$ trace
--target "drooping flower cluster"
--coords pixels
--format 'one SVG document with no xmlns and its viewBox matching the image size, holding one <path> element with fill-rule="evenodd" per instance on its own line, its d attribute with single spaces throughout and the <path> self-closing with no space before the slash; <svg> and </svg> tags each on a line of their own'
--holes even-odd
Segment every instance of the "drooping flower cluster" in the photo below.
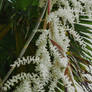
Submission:
<svg viewBox="0 0 92 92">
<path fill-rule="evenodd" d="M 26 65 L 31 63 L 35 63 L 33 64 L 38 63 L 39 63 L 39 57 L 35 57 L 27 56 L 27 58 L 24 57 L 20 58 L 19 58 L 14 62 L 15 63 L 10 66 L 17 67 L 17 68 L 20 67 L 22 65 Z"/>
</svg>

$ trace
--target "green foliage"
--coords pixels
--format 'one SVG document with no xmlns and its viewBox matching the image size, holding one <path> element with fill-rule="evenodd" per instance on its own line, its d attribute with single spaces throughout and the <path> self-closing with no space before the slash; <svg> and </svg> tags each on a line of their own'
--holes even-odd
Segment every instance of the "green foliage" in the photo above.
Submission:
<svg viewBox="0 0 92 92">
<path fill-rule="evenodd" d="M 0 11 L 2 7 L 3 0 L 0 0 Z"/>
<path fill-rule="evenodd" d="M 13 3 L 16 8 L 21 10 L 25 10 L 29 7 L 33 6 L 37 6 L 39 4 L 39 0 L 14 0 L 16 1 L 13 0 Z"/>
</svg>

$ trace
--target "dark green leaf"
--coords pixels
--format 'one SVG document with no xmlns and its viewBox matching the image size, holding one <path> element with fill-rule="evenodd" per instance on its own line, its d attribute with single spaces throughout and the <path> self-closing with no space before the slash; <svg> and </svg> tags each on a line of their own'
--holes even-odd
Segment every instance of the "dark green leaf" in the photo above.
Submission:
<svg viewBox="0 0 92 92">
<path fill-rule="evenodd" d="M 3 0 L 0 0 L 0 11 L 2 7 Z"/>
</svg>

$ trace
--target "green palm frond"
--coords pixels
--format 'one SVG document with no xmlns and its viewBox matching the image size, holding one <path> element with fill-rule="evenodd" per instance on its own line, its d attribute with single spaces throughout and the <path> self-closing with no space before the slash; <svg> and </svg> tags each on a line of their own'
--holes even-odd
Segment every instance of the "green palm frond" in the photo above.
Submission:
<svg viewBox="0 0 92 92">
<path fill-rule="evenodd" d="M 86 17 L 83 18 L 81 15 L 79 22 L 80 21 L 79 23 L 75 23 L 74 27 L 76 32 L 77 32 L 82 39 L 85 45 L 85 47 L 82 47 L 79 43 L 79 42 L 74 39 L 72 35 L 69 35 L 70 40 L 71 38 L 70 47 L 70 53 L 69 51 L 68 55 L 70 59 L 71 67 L 73 73 L 74 79 L 82 86 L 80 87 L 85 86 L 85 88 L 89 91 L 87 92 L 91 92 L 91 90 L 88 85 L 84 84 L 87 82 L 88 82 L 83 76 L 82 78 L 82 74 L 86 73 L 91 75 L 92 76 L 90 72 L 88 72 L 85 66 L 89 66 L 92 65 L 92 20 L 91 20 Z"/>
<path fill-rule="evenodd" d="M 81 38 L 84 42 L 85 46 L 84 48 L 80 45 L 78 41 L 75 41 L 72 35 L 69 36 L 71 40 L 71 42 L 70 45 L 71 43 L 70 50 L 71 51 L 77 55 L 81 56 L 86 59 L 90 61 L 92 60 L 92 24 L 91 26 L 92 22 L 92 21 L 85 17 L 84 19 L 81 15 L 79 22 L 80 20 L 80 23 L 75 23 L 74 27 L 76 32 L 78 33 Z"/>
</svg>

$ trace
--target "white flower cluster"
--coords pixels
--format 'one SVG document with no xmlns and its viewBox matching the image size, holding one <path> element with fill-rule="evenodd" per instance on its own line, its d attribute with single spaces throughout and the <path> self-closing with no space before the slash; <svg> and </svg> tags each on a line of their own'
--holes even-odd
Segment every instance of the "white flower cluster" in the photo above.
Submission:
<svg viewBox="0 0 92 92">
<path fill-rule="evenodd" d="M 73 85 L 72 87 L 72 82 L 68 80 L 70 79 L 65 75 L 62 73 L 61 77 L 62 75 L 62 80 L 64 84 L 67 89 L 68 92 L 75 92 L 75 89 Z"/>
<path fill-rule="evenodd" d="M 33 78 L 31 80 L 33 84 L 33 89 L 32 87 L 33 91 L 34 92 L 45 92 L 44 87 L 45 84 L 44 84 L 42 79 L 40 79 L 42 78 L 37 75 L 33 75 Z"/>
<path fill-rule="evenodd" d="M 39 65 L 36 67 L 36 71 L 39 71 L 41 75 L 44 80 L 44 81 L 48 82 L 50 72 L 51 62 L 50 58 L 49 53 L 45 47 L 43 47 L 39 48 L 39 50 L 37 52 L 37 56 L 38 54 L 40 58 L 41 56 L 40 61 Z"/>
<path fill-rule="evenodd" d="M 64 27 L 59 19 L 61 17 L 58 17 L 60 12 L 57 13 L 53 12 L 52 12 L 49 17 L 48 19 L 49 20 L 47 21 L 52 23 L 52 29 L 54 29 L 49 31 L 51 31 L 50 34 L 50 38 L 52 38 L 55 42 L 56 40 L 57 44 L 59 44 L 62 48 L 64 51 L 65 52 L 69 51 L 68 50 L 69 45 L 70 46 L 69 44 L 70 40 L 69 39 L 66 35 L 66 32 Z"/>
<path fill-rule="evenodd" d="M 19 74 L 15 76 L 12 77 L 12 79 L 10 79 L 5 83 L 3 88 L 4 90 L 5 91 L 6 91 L 11 88 L 11 87 L 15 85 L 15 83 L 19 83 L 17 82 L 22 81 L 25 79 L 33 78 L 32 77 L 30 73 L 26 74 L 27 73 L 22 73 L 20 74 Z"/>
<path fill-rule="evenodd" d="M 64 56 L 63 58 L 62 55 L 58 50 L 56 47 L 51 45 L 51 47 L 50 47 L 53 55 L 54 57 L 54 64 L 55 62 L 57 66 L 58 63 L 58 67 L 62 67 L 66 68 L 68 64 L 68 58 Z"/>
<path fill-rule="evenodd" d="M 44 92 L 43 85 L 44 85 L 41 81 L 40 77 L 36 74 L 25 73 L 23 72 L 17 75 L 12 77 L 12 79 L 9 79 L 4 85 L 3 90 L 6 91 L 9 89 L 11 89 L 12 85 L 13 87 L 14 85 L 19 83 L 20 81 L 21 83 L 20 85 L 14 92 L 20 91 L 18 92 L 22 92 L 23 89 L 25 90 L 23 92 L 40 92 L 38 91 L 43 92 Z M 22 85 L 21 86 L 21 84 L 22 84 Z M 34 85 L 31 85 L 32 84 Z M 30 91 L 28 91 L 28 90 L 29 90 Z"/>
<path fill-rule="evenodd" d="M 90 58 L 91 52 L 87 50 L 86 49 L 87 46 L 85 41 L 83 40 L 84 38 L 78 34 L 75 30 L 74 25 L 76 23 L 80 24 L 79 21 L 79 17 L 80 15 L 85 16 L 91 17 L 92 15 L 91 11 L 92 9 L 92 1 L 88 0 L 80 1 L 82 0 L 77 1 L 79 0 L 58 0 L 57 3 L 58 9 L 55 11 L 51 12 L 47 19 L 49 23 L 50 21 L 51 23 L 52 30 L 50 30 L 51 32 L 50 37 L 55 41 L 63 48 L 64 52 L 67 52 L 68 51 L 68 47 L 70 46 L 68 37 L 66 35 L 67 26 L 69 26 L 68 30 L 71 35 L 72 33 L 72 37 L 73 36 L 75 41 L 79 42 L 79 44 L 83 47 L 81 48 L 85 51 L 82 51 L 82 53 L 83 55 L 81 56 L 88 60 L 89 57 L 90 59 L 91 57 Z M 89 53 L 90 55 L 87 54 Z M 62 6 L 63 4 L 63 8 Z M 86 58 L 87 56 L 88 58 Z"/>
<path fill-rule="evenodd" d="M 55 88 L 57 87 L 57 80 L 55 78 L 52 82 L 51 80 L 51 85 L 49 87 L 49 92 L 55 92 Z"/>
<path fill-rule="evenodd" d="M 32 56 L 34 57 L 28 56 L 26 57 L 28 58 L 22 57 L 23 58 L 19 58 L 14 62 L 15 63 L 10 66 L 16 67 L 20 67 L 20 65 L 26 65 L 31 63 L 35 64 L 33 63 L 39 63 L 39 57 L 36 57 Z"/>
<path fill-rule="evenodd" d="M 20 83 L 19 87 L 15 88 L 17 89 L 12 92 L 32 92 L 32 88 L 30 86 L 31 83 L 30 80 L 26 79 L 28 80 L 24 80 L 24 81 Z"/>
<path fill-rule="evenodd" d="M 78 32 L 75 31 L 71 29 L 66 29 L 70 31 L 67 31 L 73 36 L 74 40 L 79 42 L 79 43 L 84 49 L 86 46 L 86 45 L 83 39 L 78 33 Z"/>
<path fill-rule="evenodd" d="M 35 70 L 40 72 L 40 76 L 44 79 L 43 80 L 44 83 L 48 82 L 50 73 L 51 62 L 49 53 L 46 47 L 47 43 L 47 39 L 49 34 L 49 30 L 43 30 L 43 31 L 36 43 L 37 47 L 38 45 L 38 49 L 36 55 L 36 56 L 40 57 L 40 62 L 36 68 L 37 69 Z"/>
<path fill-rule="evenodd" d="M 53 5 L 57 3 L 58 3 L 58 7 L 61 7 L 62 4 L 65 8 L 68 8 L 72 9 L 70 10 L 74 12 L 76 19 L 80 18 L 79 17 L 80 12 L 84 17 L 85 15 L 85 14 L 90 17 L 92 17 L 92 11 L 91 13 L 92 9 L 92 1 L 90 0 L 50 0 L 51 4 L 51 10 L 53 6 Z M 40 7 L 43 7 L 46 1 L 47 0 L 42 0 L 38 1 L 40 2 Z M 85 11 L 86 12 L 83 11 L 84 9 Z M 71 7 L 70 5 L 71 2 Z M 83 7 L 83 5 L 84 5 L 84 6 Z M 67 15 L 68 15 L 68 14 L 67 13 Z"/>
<path fill-rule="evenodd" d="M 50 47 L 50 51 L 54 53 L 51 54 L 54 55 L 55 59 L 54 57 L 54 61 L 51 61 L 49 53 L 46 46 L 47 44 L 47 38 L 51 36 L 47 36 L 50 35 L 50 31 L 48 34 L 48 32 L 44 31 L 40 36 L 37 42 L 38 50 L 37 49 L 36 57 L 38 57 L 40 58 L 35 60 L 39 62 L 39 64 L 38 62 L 35 70 L 39 72 L 40 72 L 39 75 L 38 77 L 38 74 L 35 78 L 34 76 L 36 75 L 27 74 L 29 75 L 25 74 L 21 74 L 22 76 L 19 75 L 15 77 L 12 77 L 14 78 L 9 80 L 5 83 L 4 88 L 5 89 L 11 88 L 9 87 L 12 86 L 12 82 L 15 83 L 15 80 L 17 84 L 19 79 L 20 82 L 21 80 L 30 79 L 31 83 L 34 83 L 35 85 L 33 88 L 32 86 L 30 90 L 32 89 L 33 92 L 44 92 L 44 87 L 47 83 L 48 85 L 48 82 L 51 82 L 51 85 L 50 85 L 52 88 L 53 89 L 49 88 L 49 91 L 54 90 L 55 87 L 57 87 L 58 78 L 59 80 L 61 77 L 61 68 L 65 68 L 64 69 L 67 67 L 68 61 L 67 57 L 63 57 L 61 56 L 60 58 L 60 54 L 58 50 L 57 51 L 49 40 L 49 45 L 54 47 Z M 33 61 L 36 59 L 32 59 L 32 58 L 30 59 L 23 59 L 21 60 L 20 58 L 21 61 L 26 62 L 29 60 L 29 61 Z M 45 36 L 44 34 L 43 36 L 44 32 L 46 33 Z M 54 83 L 57 85 L 52 84 Z M 44 40 L 42 39 L 43 37 L 44 39 Z M 56 54 L 57 52 L 57 56 Z M 52 62 L 54 63 L 51 63 Z M 54 81 L 51 81 L 52 80 Z"/>
<path fill-rule="evenodd" d="M 87 81 L 88 79 L 91 83 L 92 81 L 92 76 L 89 74 L 83 74 L 83 77 L 87 78 Z"/>
<path fill-rule="evenodd" d="M 49 34 L 49 30 L 43 30 L 43 31 L 36 43 L 37 46 L 41 45 L 46 43 L 48 32 Z"/>
</svg>

